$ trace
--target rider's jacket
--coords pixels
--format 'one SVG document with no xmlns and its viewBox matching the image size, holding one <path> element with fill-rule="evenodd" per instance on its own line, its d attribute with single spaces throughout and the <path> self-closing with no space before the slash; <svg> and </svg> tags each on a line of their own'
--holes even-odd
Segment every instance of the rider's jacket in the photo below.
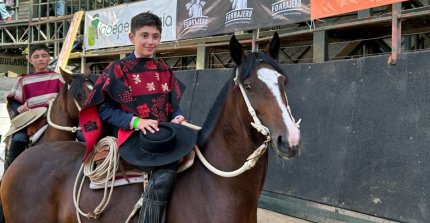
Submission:
<svg viewBox="0 0 430 223">
<path fill-rule="evenodd" d="M 116 127 L 114 135 L 118 137 L 118 147 L 120 148 L 134 130 L 131 128 L 130 123 L 133 116 L 139 117 L 143 119 L 154 119 L 160 121 L 170 121 L 178 109 L 180 100 L 185 86 L 175 78 L 172 71 L 168 65 L 158 60 L 151 58 L 138 58 L 132 53 L 126 58 L 112 62 L 100 76 L 95 85 L 93 90 L 85 102 L 85 106 L 80 115 L 80 125 L 87 144 L 87 156 L 92 149 L 101 134 L 101 130 L 103 126 L 102 121 L 112 125 Z"/>
</svg>

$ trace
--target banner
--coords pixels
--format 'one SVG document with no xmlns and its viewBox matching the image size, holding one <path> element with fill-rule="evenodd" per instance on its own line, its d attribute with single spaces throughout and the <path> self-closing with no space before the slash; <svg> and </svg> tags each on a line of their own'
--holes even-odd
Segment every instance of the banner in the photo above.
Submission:
<svg viewBox="0 0 430 223">
<path fill-rule="evenodd" d="M 84 11 L 77 11 L 79 12 L 75 12 L 70 25 L 68 32 L 64 41 L 63 44 L 60 54 L 58 56 L 57 64 L 55 70 L 55 72 L 60 73 L 60 69 L 58 68 L 62 67 L 64 68 L 67 64 L 71 51 L 73 45 L 76 38 L 77 33 L 79 29 L 83 15 L 84 15 Z"/>
<path fill-rule="evenodd" d="M 5 73 L 12 72 L 20 74 L 23 74 L 27 73 L 27 66 L 28 62 L 26 57 L 23 55 L 18 55 L 0 54 L 0 73 Z M 11 77 L 13 76 L 9 76 L 7 77 Z"/>
<path fill-rule="evenodd" d="M 239 31 L 249 30 L 266 27 L 296 23 L 310 20 L 310 0 L 253 0 L 195 0 L 178 0 L 178 16 L 177 35 L 178 39 L 183 39 L 208 36 Z"/>
<path fill-rule="evenodd" d="M 399 2 L 406 1 L 407 0 L 311 0 L 311 16 L 313 20 L 337 15 L 360 10 L 391 4 Z"/>
<path fill-rule="evenodd" d="M 140 13 L 149 11 L 159 16 L 162 20 L 162 36 L 161 41 L 172 41 L 176 40 L 176 21 L 177 1 L 167 0 L 148 0 L 129 4 L 124 4 L 112 7 L 87 12 L 85 18 L 85 46 L 87 50 L 116 47 L 121 46 L 132 45 L 128 37 L 128 34 L 131 30 L 131 18 Z"/>
</svg>

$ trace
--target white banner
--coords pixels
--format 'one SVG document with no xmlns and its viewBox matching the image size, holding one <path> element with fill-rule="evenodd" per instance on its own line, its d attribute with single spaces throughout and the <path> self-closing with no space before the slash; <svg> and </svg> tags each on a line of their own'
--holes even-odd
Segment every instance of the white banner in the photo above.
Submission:
<svg viewBox="0 0 430 223">
<path fill-rule="evenodd" d="M 176 22 L 177 0 L 148 0 L 129 4 L 125 4 L 108 8 L 86 12 L 85 19 L 85 32 L 84 36 L 85 46 L 87 50 L 106 48 L 130 45 L 132 45 L 128 37 L 128 34 L 131 30 L 131 18 L 140 13 L 149 11 L 159 16 L 162 21 L 162 36 L 161 41 L 172 41 L 176 40 Z"/>
</svg>

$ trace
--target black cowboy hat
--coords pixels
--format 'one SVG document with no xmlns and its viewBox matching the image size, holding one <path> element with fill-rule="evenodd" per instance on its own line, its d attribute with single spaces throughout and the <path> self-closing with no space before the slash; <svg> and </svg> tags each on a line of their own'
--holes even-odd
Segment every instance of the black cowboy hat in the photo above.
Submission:
<svg viewBox="0 0 430 223">
<path fill-rule="evenodd" d="M 182 125 L 168 122 L 160 122 L 158 125 L 159 130 L 154 133 L 148 132 L 144 135 L 142 131 L 137 131 L 130 136 L 124 143 L 119 150 L 121 157 L 127 162 L 133 165 L 141 167 L 151 167 L 160 166 L 172 163 L 179 160 L 190 152 L 196 144 L 197 134 L 191 129 Z"/>
</svg>

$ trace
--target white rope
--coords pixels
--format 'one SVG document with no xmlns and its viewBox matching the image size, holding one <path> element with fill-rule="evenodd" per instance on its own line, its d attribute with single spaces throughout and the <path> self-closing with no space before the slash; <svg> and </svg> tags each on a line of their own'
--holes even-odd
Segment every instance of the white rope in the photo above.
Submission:
<svg viewBox="0 0 430 223">
<path fill-rule="evenodd" d="M 185 121 L 184 120 L 181 124 L 187 127 L 198 131 L 201 130 L 202 127 L 189 123 Z"/>
<path fill-rule="evenodd" d="M 115 174 L 119 166 L 119 158 L 117 146 L 117 139 L 113 137 L 105 137 L 99 141 L 93 151 L 81 166 L 81 167 L 76 178 L 73 190 L 73 195 L 74 203 L 76 210 L 78 222 L 81 223 L 80 216 L 81 215 L 89 219 L 90 218 L 97 219 L 99 216 L 105 209 L 110 201 L 114 186 Z M 104 191 L 103 198 L 99 205 L 93 211 L 88 213 L 84 213 L 79 207 L 79 202 L 85 177 L 87 177 L 93 182 L 100 184 L 104 184 Z M 109 152 L 106 158 L 94 169 L 93 169 L 95 165 L 94 160 L 94 156 L 98 150 L 108 148 L 109 148 Z M 85 173 L 81 180 L 78 193 L 76 193 L 77 186 L 82 172 Z M 111 182 L 109 186 L 109 181 Z"/>
<path fill-rule="evenodd" d="M 294 124 L 297 128 L 300 128 L 301 119 L 298 119 L 300 120 L 296 122 L 295 119 L 292 114 L 291 111 L 289 104 L 288 98 L 286 92 L 284 92 L 285 97 L 287 105 L 287 110 L 289 114 L 289 115 L 292 120 Z"/>
<path fill-rule="evenodd" d="M 143 204 L 143 196 L 141 196 L 135 205 L 132 211 L 129 216 L 125 222 L 125 223 L 129 223 L 132 218 L 137 212 L 141 207 Z"/>
<path fill-rule="evenodd" d="M 54 99 L 52 100 L 50 100 L 48 108 L 47 117 L 48 124 L 54 128 L 60 130 L 72 132 L 74 133 L 80 130 L 82 129 L 79 127 L 74 127 L 76 126 L 71 127 L 67 127 L 58 125 L 52 122 L 51 117 L 51 112 L 52 106 Z M 80 108 L 77 102 L 75 100 L 75 104 L 78 106 L 78 110 Z"/>
<path fill-rule="evenodd" d="M 268 142 L 267 140 L 261 145 L 248 157 L 246 162 L 238 169 L 230 172 L 222 171 L 216 168 L 209 163 L 202 154 L 197 146 L 194 147 L 194 150 L 204 166 L 213 173 L 219 176 L 228 178 L 235 177 L 253 168 L 256 164 L 258 160 L 267 150 L 267 145 L 270 140 Z"/>
<path fill-rule="evenodd" d="M 269 136 L 270 134 L 270 132 L 268 128 L 262 124 L 258 117 L 257 116 L 255 111 L 250 102 L 249 98 L 248 98 L 244 89 L 241 83 L 238 84 L 249 112 L 252 117 L 254 122 L 249 123 L 259 132 L 265 136 Z"/>
</svg>

